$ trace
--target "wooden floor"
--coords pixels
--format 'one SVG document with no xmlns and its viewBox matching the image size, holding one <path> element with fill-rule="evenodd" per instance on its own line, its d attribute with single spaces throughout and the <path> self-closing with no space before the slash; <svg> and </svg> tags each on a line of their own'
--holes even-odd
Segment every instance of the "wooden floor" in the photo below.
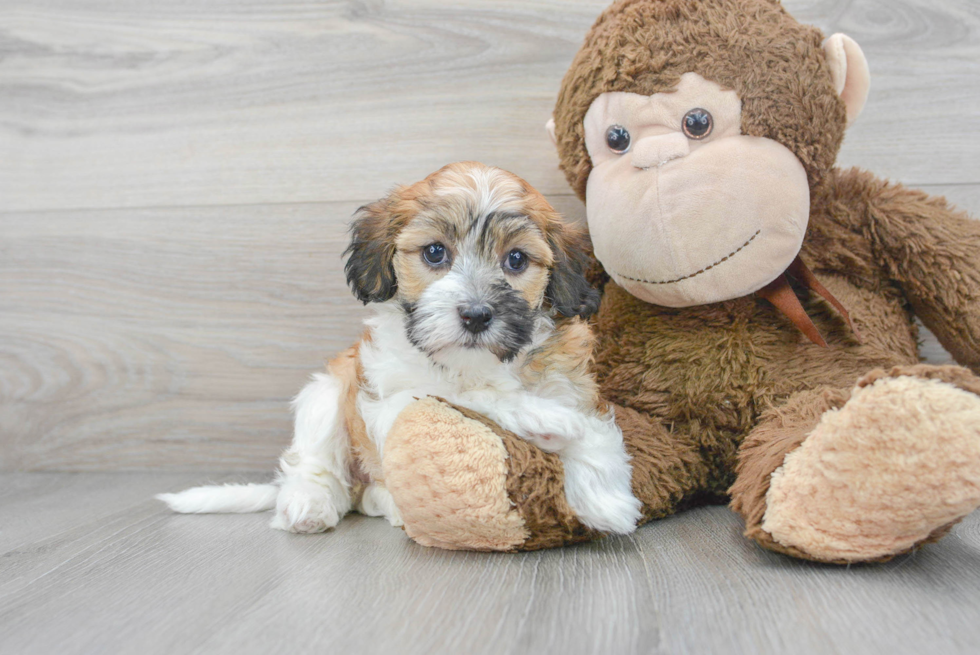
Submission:
<svg viewBox="0 0 980 655">
<path fill-rule="evenodd" d="M 940 543 L 886 565 L 845 569 L 807 564 L 763 552 L 741 539 L 738 519 L 724 507 L 704 508 L 644 527 L 634 537 L 555 551 L 509 556 L 423 550 L 382 521 L 353 516 L 327 536 L 296 536 L 268 530 L 266 516 L 170 516 L 151 495 L 212 479 L 262 479 L 289 438 L 288 400 L 325 358 L 354 340 L 364 311 L 345 290 L 340 268 L 345 225 L 355 207 L 453 160 L 476 159 L 520 173 L 572 219 L 583 217 L 583 206 L 570 194 L 544 130 L 562 74 L 606 0 L 325 0 L 311 4 L 263 0 L 207 0 L 173 3 L 138 0 L 0 0 L 0 653 L 362 653 L 980 653 L 980 516 L 973 514 Z M 847 138 L 839 160 L 942 195 L 980 218 L 980 2 L 969 0 L 786 0 L 798 19 L 854 36 L 868 55 L 873 84 L 867 107 Z M 923 354 L 930 362 L 950 360 L 932 336 L 924 333 Z"/>
<path fill-rule="evenodd" d="M 570 548 L 516 555 L 447 552 L 420 547 L 383 520 L 352 515 L 327 535 L 292 535 L 267 528 L 268 515 L 174 516 L 148 497 L 160 489 L 178 489 L 201 479 L 200 474 L 158 473 L 0 473 L 0 652 L 7 654 L 142 653 L 396 653 L 400 654 L 581 653 L 759 654 L 814 653 L 867 654 L 980 653 L 980 515 L 972 515 L 941 543 L 885 565 L 844 568 L 801 563 L 759 550 L 740 537 L 740 521 L 724 507 L 702 508 L 643 527 L 634 536 Z"/>
</svg>

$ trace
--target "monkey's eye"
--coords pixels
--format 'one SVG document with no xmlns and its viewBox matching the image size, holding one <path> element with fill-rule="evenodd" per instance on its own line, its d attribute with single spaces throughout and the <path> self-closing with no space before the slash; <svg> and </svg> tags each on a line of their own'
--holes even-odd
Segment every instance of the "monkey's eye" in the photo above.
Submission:
<svg viewBox="0 0 980 655">
<path fill-rule="evenodd" d="M 515 273 L 523 271 L 528 265 L 528 258 L 526 254 L 519 250 L 515 249 L 509 253 L 504 263 L 504 267 L 509 271 Z"/>
<path fill-rule="evenodd" d="M 422 256 L 425 262 L 431 266 L 436 267 L 440 266 L 446 263 L 448 259 L 448 254 L 444 245 L 440 243 L 433 243 L 423 248 L 422 252 Z"/>
<path fill-rule="evenodd" d="M 686 113 L 682 120 L 682 129 L 684 133 L 688 138 L 696 140 L 702 139 L 708 136 L 711 132 L 713 128 L 713 120 L 711 114 L 706 110 L 699 108 L 695 108 Z"/>
<path fill-rule="evenodd" d="M 616 124 L 609 127 L 606 132 L 606 141 L 608 146 L 614 153 L 623 154 L 629 150 L 631 142 L 631 138 L 629 132 L 621 125 Z"/>
</svg>

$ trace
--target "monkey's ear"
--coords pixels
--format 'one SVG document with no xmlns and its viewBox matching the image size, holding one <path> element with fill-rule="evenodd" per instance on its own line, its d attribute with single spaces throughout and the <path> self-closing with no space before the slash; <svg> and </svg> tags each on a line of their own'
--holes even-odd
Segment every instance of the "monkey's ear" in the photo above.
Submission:
<svg viewBox="0 0 980 655">
<path fill-rule="evenodd" d="M 555 123 L 554 118 L 549 118 L 545 125 L 545 128 L 550 137 L 551 141 L 553 145 L 557 145 L 555 130 Z"/>
<path fill-rule="evenodd" d="M 394 270 L 395 240 L 397 235 L 390 209 L 392 202 L 387 198 L 360 207 L 355 213 L 349 228 L 351 240 L 344 254 L 348 256 L 345 266 L 346 279 L 355 296 L 364 303 L 386 301 L 393 297 L 398 288 Z"/>
<path fill-rule="evenodd" d="M 585 274 L 585 270 L 591 261 L 587 239 L 583 234 L 569 228 L 563 228 L 550 239 L 554 257 L 549 284 L 545 292 L 545 297 L 558 312 L 567 317 L 576 316 L 587 318 L 598 311 L 601 295 L 599 291 L 592 287 Z"/>
<path fill-rule="evenodd" d="M 824 40 L 823 47 L 835 89 L 845 104 L 848 127 L 854 122 L 864 107 L 868 95 L 870 83 L 870 75 L 867 61 L 859 45 L 851 38 L 841 33 L 836 33 Z"/>
</svg>

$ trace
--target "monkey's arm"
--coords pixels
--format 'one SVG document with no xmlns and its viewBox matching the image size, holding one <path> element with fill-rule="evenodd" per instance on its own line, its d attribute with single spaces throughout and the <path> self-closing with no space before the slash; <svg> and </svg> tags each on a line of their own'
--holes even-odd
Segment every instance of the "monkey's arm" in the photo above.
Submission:
<svg viewBox="0 0 980 655">
<path fill-rule="evenodd" d="M 869 177 L 864 230 L 871 244 L 872 253 L 886 276 L 901 288 L 914 311 L 958 362 L 976 372 L 980 372 L 980 221 L 972 220 L 963 212 L 951 208 L 945 199 Z"/>
</svg>

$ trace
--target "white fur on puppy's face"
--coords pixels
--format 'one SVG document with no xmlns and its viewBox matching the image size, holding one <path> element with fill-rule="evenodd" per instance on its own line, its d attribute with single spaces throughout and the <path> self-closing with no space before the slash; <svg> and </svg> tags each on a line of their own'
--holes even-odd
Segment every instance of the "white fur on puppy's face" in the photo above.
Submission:
<svg viewBox="0 0 980 655">
<path fill-rule="evenodd" d="M 543 247 L 544 238 L 524 216 L 505 216 L 489 214 L 471 219 L 464 237 L 453 240 L 453 234 L 429 235 L 430 243 L 441 243 L 447 250 L 448 263 L 440 267 L 433 267 L 425 262 L 420 251 L 410 248 L 396 253 L 397 270 L 406 277 L 418 275 L 403 287 L 412 290 L 422 287 L 417 296 L 409 297 L 407 291 L 398 295 L 407 316 L 408 337 L 418 348 L 431 355 L 453 346 L 487 349 L 503 361 L 510 360 L 530 342 L 536 324 L 544 318 L 543 303 L 549 260 L 533 256 L 530 251 L 547 252 Z M 460 315 L 461 308 L 483 305 L 493 313 L 485 331 L 474 333 L 466 330 Z M 528 267 L 519 272 L 507 271 L 505 264 L 508 255 L 516 249 L 529 259 Z M 494 222 L 510 223 L 518 231 L 517 236 L 498 233 L 494 226 L 482 230 L 484 225 Z M 418 282 L 421 278 L 428 282 L 423 288 Z"/>
<path fill-rule="evenodd" d="M 414 345 L 429 355 L 462 349 L 480 349 L 494 354 L 500 361 L 509 361 L 529 343 L 536 327 L 554 310 L 567 316 L 586 316 L 597 310 L 598 296 L 584 276 L 586 241 L 583 233 L 565 223 L 540 194 L 515 175 L 472 161 L 448 165 L 417 184 L 394 190 L 388 197 L 359 209 L 352 226 L 352 240 L 346 267 L 348 280 L 358 298 L 366 302 L 396 301 L 405 311 L 407 336 Z M 476 329 L 484 322 L 460 314 L 476 308 L 491 317 L 483 330 Z M 424 256 L 433 246 L 445 252 L 445 259 L 438 262 Z M 517 252 L 523 267 L 513 268 L 512 254 Z"/>
<path fill-rule="evenodd" d="M 479 166 L 447 170 L 433 179 L 417 200 L 418 209 L 397 234 L 393 263 L 398 290 L 395 298 L 406 313 L 406 334 L 414 345 L 431 356 L 446 350 L 459 348 L 488 350 L 501 360 L 510 360 L 529 343 L 537 321 L 543 317 L 544 298 L 553 257 L 541 229 L 529 218 L 525 204 L 527 191 L 517 179 L 501 170 Z M 489 307 L 492 317 L 485 331 L 474 333 L 466 330 L 459 311 L 474 306 Z M 424 250 L 434 244 L 444 247 L 446 261 L 438 266 L 425 261 Z M 508 256 L 518 250 L 527 260 L 527 267 L 517 272 L 507 268 Z"/>
</svg>

